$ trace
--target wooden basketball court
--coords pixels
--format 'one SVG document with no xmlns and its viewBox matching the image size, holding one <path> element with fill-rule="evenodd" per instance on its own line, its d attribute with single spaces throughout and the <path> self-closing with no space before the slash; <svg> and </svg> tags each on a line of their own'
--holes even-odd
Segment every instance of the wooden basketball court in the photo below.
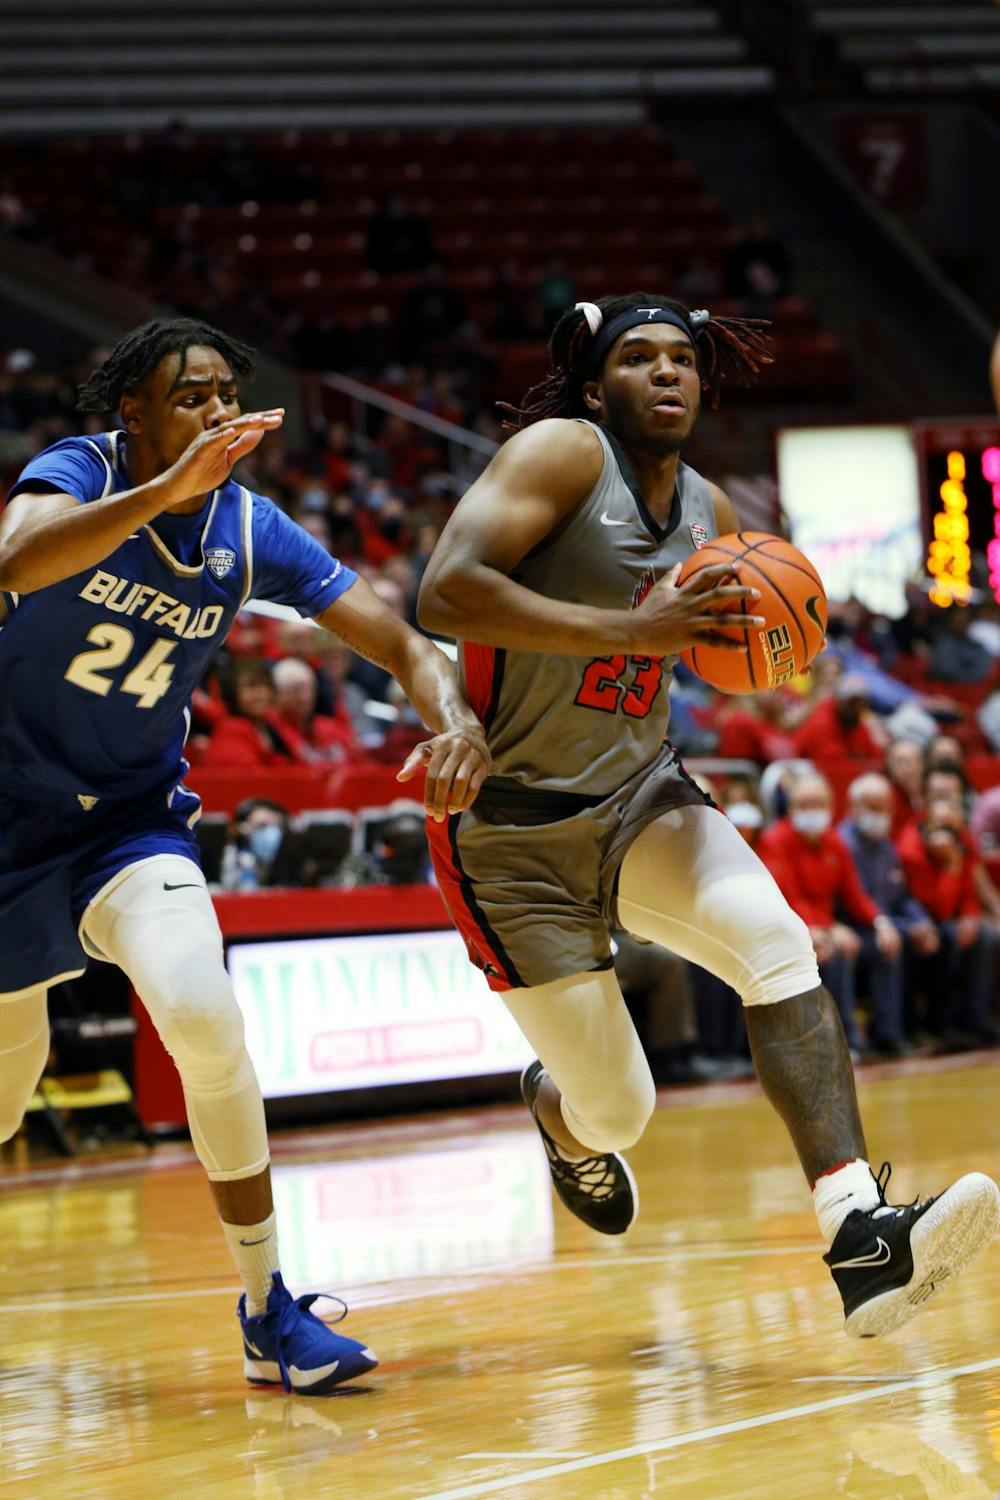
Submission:
<svg viewBox="0 0 1000 1500">
<path fill-rule="evenodd" d="M 0 1496 L 50 1500 L 301 1500 L 369 1496 L 385 1500 L 648 1500 L 786 1500 L 994 1497 L 1000 1490 L 1000 1244 L 901 1334 L 880 1343 L 847 1341 L 805 1188 L 779 1125 L 752 1085 L 665 1094 L 647 1137 L 631 1156 L 643 1194 L 639 1222 L 622 1242 L 589 1233 L 552 1201 L 539 1140 L 520 1107 L 275 1137 L 276 1183 L 286 1277 L 296 1292 L 329 1287 L 351 1302 L 345 1331 L 370 1343 L 384 1363 L 368 1381 L 313 1401 L 248 1387 L 242 1378 L 233 1275 L 199 1169 L 185 1147 L 64 1166 L 5 1156 L 1 1221 Z M 895 1201 L 938 1189 L 969 1166 L 1000 1171 L 1000 1063 L 995 1055 L 963 1064 L 911 1064 L 862 1075 L 872 1160 L 893 1159 Z"/>
</svg>

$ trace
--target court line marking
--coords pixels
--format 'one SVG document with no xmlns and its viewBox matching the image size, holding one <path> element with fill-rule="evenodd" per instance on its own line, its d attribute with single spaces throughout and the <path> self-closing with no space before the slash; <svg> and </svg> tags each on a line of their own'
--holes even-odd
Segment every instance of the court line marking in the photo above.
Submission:
<svg viewBox="0 0 1000 1500">
<path fill-rule="evenodd" d="M 539 1469 L 528 1469 L 502 1477 L 424 1495 L 420 1500 L 468 1500 L 568 1474 L 605 1466 L 614 1463 L 691 1446 L 731 1435 L 868 1402 L 903 1391 L 934 1386 L 965 1376 L 1000 1368 L 1000 1356 L 986 1360 L 927 1373 L 905 1380 L 886 1383 L 860 1391 L 696 1430 L 671 1437 L 573 1460 Z"/>
<path fill-rule="evenodd" d="M 461 1460 L 492 1459 L 508 1460 L 513 1459 L 524 1459 L 524 1450 L 517 1452 L 472 1452 L 461 1455 Z M 533 1451 L 532 1457 L 539 1459 L 577 1459 L 585 1456 L 578 1453 Z"/>
<path fill-rule="evenodd" d="M 790 1383 L 835 1383 L 862 1384 L 882 1382 L 894 1378 L 883 1374 L 874 1375 L 824 1374 L 806 1377 L 793 1377 Z M 902 1373 L 897 1379 L 904 1380 L 910 1377 Z"/>
</svg>

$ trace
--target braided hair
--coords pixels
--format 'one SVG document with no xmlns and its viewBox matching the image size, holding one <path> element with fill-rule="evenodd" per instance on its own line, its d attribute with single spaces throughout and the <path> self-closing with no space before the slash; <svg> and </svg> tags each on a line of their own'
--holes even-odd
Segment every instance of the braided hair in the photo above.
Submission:
<svg viewBox="0 0 1000 1500">
<path fill-rule="evenodd" d="M 545 418 L 592 416 L 581 395 L 584 382 L 594 376 L 587 366 L 598 330 L 624 313 L 653 306 L 671 310 L 684 321 L 697 352 L 702 386 L 713 408 L 718 406 L 722 382 L 732 378 L 744 386 L 752 385 L 762 365 L 774 362 L 764 330 L 769 326 L 766 320 L 717 317 L 693 314 L 675 300 L 641 292 L 601 299 L 595 304 L 581 304 L 563 313 L 553 329 L 549 344 L 552 373 L 527 391 L 519 407 L 499 402 L 506 430 L 517 431 Z M 599 321 L 592 315 L 595 308 L 602 314 Z"/>
<path fill-rule="evenodd" d="M 116 344 L 106 360 L 78 389 L 77 410 L 98 413 L 118 410 L 123 395 L 132 393 L 166 354 L 179 354 L 183 372 L 188 349 L 193 346 L 209 347 L 221 354 L 237 377 L 250 379 L 254 372 L 253 350 L 199 319 L 180 317 L 151 321 L 129 333 Z"/>
</svg>

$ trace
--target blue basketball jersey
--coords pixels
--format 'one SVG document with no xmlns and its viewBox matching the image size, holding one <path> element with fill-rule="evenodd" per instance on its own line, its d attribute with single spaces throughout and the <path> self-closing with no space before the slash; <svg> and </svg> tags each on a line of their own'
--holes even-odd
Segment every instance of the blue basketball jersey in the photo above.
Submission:
<svg viewBox="0 0 1000 1500">
<path fill-rule="evenodd" d="M 0 595 L 0 791 L 35 801 L 93 806 L 101 799 L 131 799 L 161 792 L 171 807 L 198 816 L 198 798 L 181 784 L 188 767 L 182 752 L 190 725 L 190 697 L 225 638 L 233 619 L 250 595 L 294 607 L 304 618 L 321 613 L 357 579 L 269 500 L 229 480 L 209 497 L 201 513 L 188 516 L 167 513 L 141 528 L 99 564 L 25 596 Z M 125 469 L 125 433 L 112 432 L 60 441 L 29 462 L 11 492 L 56 489 L 87 503 L 131 488 Z"/>
</svg>

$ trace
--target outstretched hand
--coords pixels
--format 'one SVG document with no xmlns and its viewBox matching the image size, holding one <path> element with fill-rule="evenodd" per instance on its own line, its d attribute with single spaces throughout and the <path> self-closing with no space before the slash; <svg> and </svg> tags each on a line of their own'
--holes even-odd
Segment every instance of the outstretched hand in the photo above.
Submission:
<svg viewBox="0 0 1000 1500">
<path fill-rule="evenodd" d="M 482 729 L 471 726 L 464 726 L 457 729 L 446 731 L 414 747 L 396 777 L 399 782 L 410 781 L 421 768 L 426 768 L 424 802 L 426 813 L 436 821 L 443 822 L 448 814 L 461 812 L 471 805 L 491 768 L 492 761 Z"/>
</svg>

